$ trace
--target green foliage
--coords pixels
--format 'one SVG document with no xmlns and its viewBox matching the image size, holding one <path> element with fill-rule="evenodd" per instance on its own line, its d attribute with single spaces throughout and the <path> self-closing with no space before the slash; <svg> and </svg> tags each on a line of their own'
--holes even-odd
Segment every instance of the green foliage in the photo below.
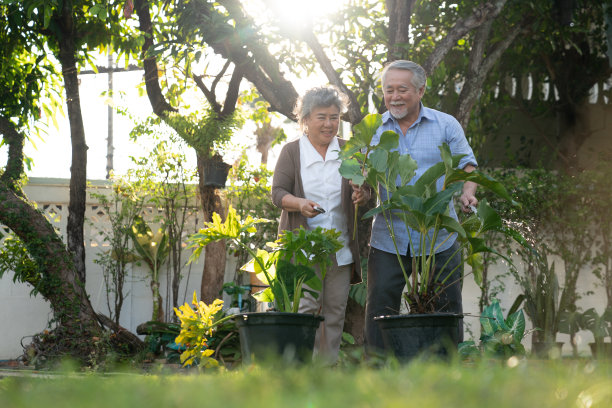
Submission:
<svg viewBox="0 0 612 408">
<path fill-rule="evenodd" d="M 30 295 L 36 295 L 38 292 L 38 286 L 42 279 L 41 272 L 36 262 L 32 259 L 22 241 L 12 233 L 4 235 L 0 232 L 0 238 L 2 238 L 0 250 L 0 279 L 9 272 L 13 272 L 13 282 L 30 283 L 33 287 Z"/>
<path fill-rule="evenodd" d="M 601 172 L 585 172 L 575 176 L 541 169 L 508 169 L 497 172 L 496 176 L 506 185 L 512 186 L 511 193 L 514 199 L 521 203 L 521 207 L 510 207 L 492 197 L 504 218 L 508 219 L 512 227 L 520 231 L 529 243 L 529 247 L 514 247 L 503 241 L 498 242 L 501 248 L 505 247 L 508 256 L 518 255 L 522 261 L 520 270 L 512 268 L 511 272 L 522 289 L 525 296 L 525 311 L 535 326 L 543 330 L 533 334 L 536 341 L 553 342 L 557 332 L 563 330 L 573 336 L 578 331 L 576 303 L 581 294 L 577 290 L 577 283 L 582 269 L 591 263 L 606 262 L 607 256 L 593 258 L 591 249 L 602 244 L 600 256 L 607 252 L 605 241 L 610 230 L 606 230 L 607 214 L 601 212 L 602 199 L 610 194 L 609 183 L 602 183 Z M 557 264 L 557 271 L 547 258 L 552 255 L 560 257 L 563 262 Z M 601 222 L 602 229 L 591 227 L 597 222 Z M 606 265 L 599 265 L 603 270 Z"/>
<path fill-rule="evenodd" d="M 607 307 L 601 315 L 593 308 L 587 310 L 580 314 L 579 321 L 580 328 L 591 331 L 595 341 L 599 346 L 603 343 L 605 337 L 612 337 L 612 308 Z"/>
<path fill-rule="evenodd" d="M 467 248 L 470 255 L 485 252 L 500 254 L 485 245 L 483 236 L 490 231 L 495 231 L 511 237 L 522 245 L 527 244 L 518 232 L 504 225 L 499 215 L 484 199 L 480 202 L 476 214 L 459 223 L 448 215 L 449 206 L 454 195 L 461 191 L 464 181 L 471 181 L 494 193 L 502 199 L 512 202 L 511 197 L 501 183 L 478 171 L 469 173 L 456 168 L 462 156 L 452 156 L 448 145 L 440 146 L 441 161 L 431 167 L 417 180 L 413 180 L 418 164 L 408 155 L 402 155 L 397 151 L 399 136 L 393 131 L 383 132 L 377 146 L 370 145 L 372 138 L 380 124 L 380 115 L 366 115 L 362 122 L 355 127 L 355 136 L 343 148 L 341 153 L 342 163 L 339 170 L 342 176 L 358 184 L 365 182 L 375 187 L 379 205 L 365 214 L 363 219 L 379 214 L 384 218 L 395 246 L 396 241 L 390 217 L 399 217 L 408 228 L 419 232 L 421 253 L 414 259 L 418 259 L 411 277 L 407 275 L 402 262 L 400 262 L 408 290 L 405 296 L 412 313 L 433 312 L 434 305 L 433 301 L 454 271 L 446 271 L 444 265 L 437 274 L 432 273 L 435 260 L 435 243 L 438 232 L 442 229 L 457 235 L 462 248 Z M 444 183 L 441 191 L 436 191 L 436 181 L 444 176 Z M 410 242 L 411 248 L 416 243 Z M 402 255 L 396 250 L 398 257 Z"/>
<path fill-rule="evenodd" d="M 249 254 L 243 247 L 258 248 L 263 247 L 266 243 L 274 240 L 277 233 L 280 210 L 270 201 L 272 172 L 263 165 L 256 169 L 250 166 L 245 152 L 237 164 L 232 167 L 228 177 L 230 184 L 226 189 L 226 197 L 242 220 L 250 215 L 250 217 L 271 220 L 268 222 L 259 224 L 256 232 L 248 235 L 242 235 L 237 238 L 242 241 L 240 245 L 235 245 L 232 240 L 228 242 L 229 249 L 238 257 L 238 265 L 242 265 L 247 262 Z"/>
<path fill-rule="evenodd" d="M 166 299 L 166 305 L 172 304 L 166 307 L 166 319 L 171 320 L 175 316 L 167 313 L 180 304 L 179 286 L 184 274 L 184 268 L 186 264 L 184 242 L 183 238 L 189 217 L 195 212 L 196 200 L 196 171 L 187 167 L 187 158 L 184 152 L 189 146 L 179 137 L 173 129 L 156 117 L 150 117 L 143 121 L 137 122 L 130 135 L 132 139 L 144 144 L 151 140 L 155 145 L 148 155 L 140 157 L 130 157 L 135 167 L 129 170 L 127 177 L 134 180 L 134 184 L 147 198 L 146 205 L 152 207 L 156 210 L 152 219 L 154 223 L 159 224 L 167 231 L 169 248 L 168 269 L 171 276 L 170 282 L 172 299 Z"/>
<path fill-rule="evenodd" d="M 39 119 L 43 110 L 51 118 L 58 107 L 60 96 L 55 89 L 60 87 L 58 80 L 59 76 L 46 54 L 35 52 L 44 49 L 44 40 L 33 33 L 23 29 L 23 21 L 15 5 L 1 4 L 0 9 L 0 60 L 4 61 L 0 69 L 0 115 L 6 118 L 14 118 L 18 127 L 29 126 L 29 119 Z M 49 98 L 49 102 L 44 102 L 45 98 Z"/>
<path fill-rule="evenodd" d="M 161 307 L 161 297 L 159 291 L 159 287 L 160 283 L 159 279 L 161 266 L 166 260 L 169 253 L 168 236 L 167 231 L 163 228 L 159 228 L 154 233 L 141 216 L 135 217 L 135 219 L 130 231 L 131 236 L 134 248 L 140 257 L 147 264 L 151 276 L 151 280 L 150 284 L 153 297 L 153 301 L 152 320 L 162 320 Z"/>
<path fill-rule="evenodd" d="M 235 131 L 242 126 L 243 120 L 237 110 L 231 115 L 221 118 L 214 110 L 210 109 L 203 115 L 199 113 L 193 113 L 188 115 L 170 114 L 165 117 L 165 121 L 176 131 L 178 135 L 199 153 L 205 157 L 212 157 L 214 152 L 222 150 L 230 140 Z"/>
<path fill-rule="evenodd" d="M 218 366 L 218 362 L 213 358 L 214 350 L 208 347 L 209 338 L 213 335 L 217 325 L 227 319 L 217 319 L 217 315 L 221 310 L 223 305 L 223 301 L 219 299 L 215 299 L 211 305 L 206 305 L 203 301 L 198 301 L 195 291 L 192 302 L 195 308 L 195 310 L 187 303 L 174 310 L 181 323 L 181 331 L 175 340 L 176 344 L 187 348 L 181 355 L 180 360 L 183 365 L 188 366 L 196 363 L 203 368 L 214 367 Z"/>
<path fill-rule="evenodd" d="M 340 233 L 334 230 L 325 230 L 321 228 L 306 230 L 301 228 L 297 231 L 286 231 L 273 243 L 268 244 L 273 250 L 269 251 L 259 248 L 254 249 L 244 243 L 245 237 L 257 232 L 255 225 L 269 221 L 262 219 L 254 219 L 249 215 L 243 221 L 234 208 L 230 205 L 226 219 L 223 223 L 218 213 L 213 213 L 212 221 L 208 223 L 197 233 L 192 235 L 189 239 L 194 250 L 192 259 L 199 257 L 203 248 L 209 243 L 221 240 L 229 240 L 249 253 L 252 259 L 241 269 L 253 273 L 269 287 L 253 295 L 261 302 L 275 302 L 278 310 L 284 312 L 297 312 L 300 300 L 305 290 L 320 290 L 321 280 L 325 275 L 326 268 L 330 266 L 330 256 L 342 247 L 338 239 Z M 319 267 L 321 277 L 316 274 L 313 267 Z M 312 291 L 313 296 L 318 295 Z M 308 285 L 309 289 L 303 286 Z"/>
<path fill-rule="evenodd" d="M 91 193 L 91 197 L 98 200 L 110 220 L 110 231 L 102 231 L 98 232 L 103 238 L 104 242 L 108 244 L 109 249 L 98 253 L 93 262 L 101 266 L 107 291 L 106 301 L 109 312 L 109 317 L 119 324 L 121 310 L 125 296 L 123 288 L 127 274 L 127 265 L 134 261 L 136 256 L 131 248 L 132 233 L 131 229 L 142 210 L 145 199 L 144 193 L 128 180 L 120 178 L 113 180 L 110 196 L 103 193 Z"/>
<path fill-rule="evenodd" d="M 464 342 L 459 345 L 459 354 L 465 357 L 471 356 L 472 357 L 482 355 L 507 359 L 513 356 L 525 356 L 525 351 L 524 347 L 521 343 L 525 334 L 525 320 L 522 309 L 517 311 L 504 318 L 503 314 L 499 301 L 495 300 L 484 309 L 480 318 L 481 330 L 480 343 L 477 347 L 473 341 Z"/>
</svg>

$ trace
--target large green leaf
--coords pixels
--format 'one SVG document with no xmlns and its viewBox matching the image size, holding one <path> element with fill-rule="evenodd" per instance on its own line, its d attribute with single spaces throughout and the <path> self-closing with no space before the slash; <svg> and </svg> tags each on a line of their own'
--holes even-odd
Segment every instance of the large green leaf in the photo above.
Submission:
<svg viewBox="0 0 612 408">
<path fill-rule="evenodd" d="M 463 184 L 455 184 L 447 189 L 436 193 L 436 194 L 426 200 L 423 205 L 423 211 L 428 215 L 432 215 L 443 214 L 447 213 L 449 208 L 449 204 L 453 197 L 457 192 L 461 190 Z"/>
<path fill-rule="evenodd" d="M 493 230 L 498 231 L 502 228 L 503 225 L 502 220 L 498 213 L 488 204 L 487 200 L 483 198 L 478 205 L 477 217 L 481 220 L 481 224 L 480 233 L 485 232 Z"/>
<path fill-rule="evenodd" d="M 367 114 L 362 120 L 362 121 L 353 127 L 353 134 L 352 139 L 355 139 L 355 144 L 360 144 L 363 148 L 370 146 L 373 137 L 377 130 L 382 124 L 382 115 L 378 114 Z"/>
<path fill-rule="evenodd" d="M 448 233 L 457 233 L 460 237 L 465 238 L 467 235 L 465 230 L 461 224 L 453 218 L 449 216 L 445 215 L 440 215 L 440 227 L 445 229 Z"/>
<path fill-rule="evenodd" d="M 450 174 L 445 181 L 448 185 L 449 184 L 459 181 L 468 181 L 473 182 L 483 187 L 510 202 L 514 205 L 519 205 L 512 198 L 504 186 L 499 182 L 493 178 L 477 170 L 468 173 L 463 170 L 457 169 Z"/>
<path fill-rule="evenodd" d="M 383 174 L 387 171 L 388 167 L 388 162 L 387 164 L 389 152 L 383 149 L 376 149 L 369 155 L 368 159 L 368 163 L 378 172 Z"/>
<path fill-rule="evenodd" d="M 378 149 L 382 149 L 387 151 L 391 151 L 398 148 L 399 144 L 399 136 L 396 132 L 392 131 L 386 131 L 381 134 L 379 142 L 376 147 Z"/>
<path fill-rule="evenodd" d="M 360 163 L 355 159 L 347 159 L 342 161 L 339 170 L 339 172 L 342 177 L 351 181 L 355 184 L 361 186 L 365 180 Z"/>
<path fill-rule="evenodd" d="M 410 182 L 415 175 L 418 165 L 416 161 L 409 155 L 401 155 L 398 159 L 397 168 L 398 166 L 399 173 L 401 180 L 401 185 L 403 186 Z"/>
</svg>

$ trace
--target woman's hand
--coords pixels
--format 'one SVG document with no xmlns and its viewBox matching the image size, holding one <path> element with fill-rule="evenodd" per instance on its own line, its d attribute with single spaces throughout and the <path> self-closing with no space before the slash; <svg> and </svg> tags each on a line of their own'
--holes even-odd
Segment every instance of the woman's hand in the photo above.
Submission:
<svg viewBox="0 0 612 408">
<path fill-rule="evenodd" d="M 299 199 L 300 201 L 300 211 L 302 215 L 308 218 L 312 218 L 320 214 L 320 212 L 315 210 L 314 208 L 316 207 L 320 208 L 320 205 L 313 201 L 303 198 L 305 199 Z"/>
<path fill-rule="evenodd" d="M 353 188 L 352 197 L 353 204 L 360 205 L 366 203 L 370 198 L 370 190 L 365 185 L 359 186 L 355 185 L 349 180 L 351 187 Z"/>
<path fill-rule="evenodd" d="M 321 213 L 313 209 L 316 207 L 320 207 L 318 203 L 308 199 L 296 197 L 290 194 L 286 194 L 282 199 L 282 208 L 287 211 L 294 212 L 300 212 L 304 216 L 308 218 L 312 218 Z"/>
</svg>

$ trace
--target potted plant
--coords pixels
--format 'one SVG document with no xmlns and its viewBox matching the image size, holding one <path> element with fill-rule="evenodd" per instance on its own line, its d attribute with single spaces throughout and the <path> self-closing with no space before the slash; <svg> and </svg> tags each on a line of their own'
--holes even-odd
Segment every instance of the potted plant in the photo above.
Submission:
<svg viewBox="0 0 612 408">
<path fill-rule="evenodd" d="M 459 345 L 459 354 L 465 358 L 474 356 L 479 357 L 484 354 L 489 356 L 507 358 L 514 356 L 525 356 L 525 351 L 522 341 L 525 335 L 525 318 L 522 309 L 515 311 L 514 307 L 509 310 L 507 318 L 504 318 L 499 301 L 495 299 L 492 303 L 484 308 L 480 318 L 481 330 L 480 341 L 480 345 L 477 346 L 474 341 L 468 341 L 464 342 Z"/>
<path fill-rule="evenodd" d="M 399 217 L 409 229 L 417 231 L 420 236 L 420 254 L 412 257 L 412 275 L 408 276 L 397 249 L 396 253 L 405 278 L 407 290 L 403 295 L 410 311 L 408 315 L 383 316 L 376 318 L 380 325 L 385 343 L 400 358 L 411 358 L 430 346 L 437 347 L 440 354 L 445 354 L 449 348 L 456 348 L 458 340 L 458 328 L 462 316 L 448 313 L 437 313 L 435 301 L 449 283 L 454 271 L 444 265 L 434 274 L 436 237 L 441 228 L 456 234 L 461 244 L 459 250 L 465 248 L 470 255 L 483 252 L 497 253 L 485 245 L 483 235 L 490 231 L 497 231 L 512 237 L 521 243 L 526 244 L 517 232 L 503 225 L 501 218 L 485 200 L 481 201 L 476 212 L 460 223 L 448 215 L 450 202 L 466 181 L 474 182 L 507 200 L 513 201 L 504 186 L 490 177 L 478 171 L 469 173 L 456 168 L 462 155 L 452 156 L 449 147 L 445 144 L 439 147 L 442 160 L 428 169 L 417 181 L 413 180 L 418 164 L 408 155 L 400 155 L 398 151 L 399 137 L 394 131 L 383 132 L 376 147 L 371 145 L 372 138 L 382 123 L 381 115 L 372 114 L 365 117 L 354 129 L 354 135 L 345 145 L 340 154 L 342 161 L 340 173 L 355 184 L 360 185 L 366 183 L 374 187 L 381 187 L 387 192 L 382 194 L 380 188 L 374 188 L 379 204 L 362 217 L 368 218 L 380 213 L 384 218 L 392 240 L 396 243 L 395 234 L 392 227 L 391 216 Z M 443 188 L 437 192 L 436 181 L 444 177 Z"/>
<path fill-rule="evenodd" d="M 612 358 L 612 343 L 604 341 L 606 337 L 612 337 L 612 307 L 608 307 L 600 316 L 595 309 L 591 308 L 582 313 L 579 318 L 579 324 L 581 329 L 590 330 L 594 338 L 594 343 L 589 343 L 593 356 L 597 358 Z"/>
<path fill-rule="evenodd" d="M 515 301 L 516 305 L 524 304 L 524 309 L 531 321 L 535 330 L 532 339 L 532 353 L 537 356 L 544 357 L 549 356 L 551 352 L 560 355 L 563 342 L 556 342 L 556 336 L 562 325 L 569 326 L 571 322 L 567 313 L 562 312 L 559 298 L 560 290 L 559 282 L 556 274 L 554 262 L 550 265 L 546 256 L 535 251 L 525 259 L 529 260 L 525 265 L 525 270 L 522 274 L 513 268 L 512 272 L 523 291 Z"/>
<path fill-rule="evenodd" d="M 242 269 L 255 274 L 258 279 L 269 286 L 252 296 L 260 302 L 274 302 L 273 311 L 263 312 L 242 313 L 234 316 L 239 330 L 243 360 L 249 362 L 253 356 L 257 358 L 269 353 L 281 355 L 284 359 L 305 361 L 312 355 L 316 330 L 323 319 L 320 315 L 298 313 L 299 302 L 306 290 L 316 297 L 322 286 L 322 279 L 331 263 L 331 255 L 342 247 L 338 239 L 340 232 L 319 228 L 312 230 L 301 229 L 284 233 L 273 243 L 266 244 L 272 249 L 251 248 L 244 237 L 256 233 L 256 224 L 269 221 L 264 219 L 255 219 L 248 215 L 243 221 L 237 214 L 234 208 L 230 206 L 226 220 L 222 222 L 218 214 L 213 214 L 213 220 L 197 233 L 190 237 L 194 251 L 192 257 L 197 258 L 208 243 L 224 239 L 229 241 L 248 252 L 252 258 Z M 321 278 L 315 272 L 315 267 L 319 268 Z"/>
</svg>

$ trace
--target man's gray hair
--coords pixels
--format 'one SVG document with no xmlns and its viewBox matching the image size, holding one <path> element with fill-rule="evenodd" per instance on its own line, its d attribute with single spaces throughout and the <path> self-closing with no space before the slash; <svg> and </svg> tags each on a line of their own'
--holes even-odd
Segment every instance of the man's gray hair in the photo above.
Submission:
<svg viewBox="0 0 612 408">
<path fill-rule="evenodd" d="M 335 106 L 338 108 L 341 114 L 346 110 L 348 103 L 348 97 L 337 88 L 334 86 L 329 85 L 329 86 L 316 87 L 308 90 L 297 102 L 293 112 L 298 119 L 298 123 L 303 130 L 304 121 L 312 112 L 315 108 Z"/>
<path fill-rule="evenodd" d="M 385 81 L 387 72 L 392 69 L 402 70 L 406 70 L 412 72 L 413 74 L 411 81 L 413 85 L 417 88 L 417 90 L 422 88 L 426 84 L 427 76 L 425 70 L 418 64 L 414 62 L 406 60 L 395 60 L 385 66 L 382 72 L 381 79 L 381 84 L 384 88 Z"/>
</svg>

